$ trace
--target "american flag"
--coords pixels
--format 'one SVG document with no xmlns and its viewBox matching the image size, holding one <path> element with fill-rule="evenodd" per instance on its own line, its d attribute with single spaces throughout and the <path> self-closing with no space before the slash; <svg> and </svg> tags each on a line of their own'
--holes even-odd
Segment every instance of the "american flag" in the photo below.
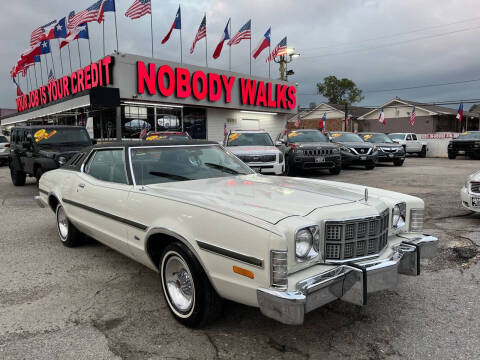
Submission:
<svg viewBox="0 0 480 360">
<path fill-rule="evenodd" d="M 103 22 L 104 16 L 104 12 L 105 4 L 107 0 L 99 0 L 88 8 L 76 14 L 69 18 L 67 28 L 70 32 L 75 29 L 81 24 L 89 22 L 96 21 L 99 23 Z"/>
<path fill-rule="evenodd" d="M 379 117 L 378 121 L 384 125 L 386 124 L 385 116 L 384 111 L 384 109 L 382 109 L 379 115 Z"/>
<path fill-rule="evenodd" d="M 52 26 L 56 24 L 56 20 L 54 20 L 49 23 L 45 25 L 41 26 L 37 28 L 31 33 L 30 46 L 30 47 L 34 47 L 36 45 L 41 41 L 44 39 L 45 35 L 46 28 L 52 27 Z"/>
<path fill-rule="evenodd" d="M 410 125 L 413 126 L 414 126 L 416 117 L 416 109 L 414 105 L 413 107 L 410 119 Z"/>
<path fill-rule="evenodd" d="M 54 71 L 50 70 L 48 78 L 48 83 L 50 83 L 55 81 L 55 77 L 53 72 Z"/>
<path fill-rule="evenodd" d="M 300 125 L 300 121 L 301 117 L 300 119 L 300 114 L 297 114 L 297 116 L 295 120 L 295 123 L 294 124 L 297 129 Z"/>
<path fill-rule="evenodd" d="M 275 57 L 287 54 L 287 37 L 286 37 L 281 40 L 271 53 L 266 60 L 266 62 L 269 62 L 276 58 Z"/>
<path fill-rule="evenodd" d="M 197 42 L 203 38 L 206 38 L 206 15 L 204 15 L 203 19 L 198 29 L 197 33 L 190 49 L 190 53 L 193 54 L 195 47 Z"/>
<path fill-rule="evenodd" d="M 228 43 L 229 46 L 235 45 L 240 43 L 243 39 L 251 39 L 251 20 L 248 21 L 248 22 L 244 24 Z"/>
<path fill-rule="evenodd" d="M 125 16 L 132 19 L 133 20 L 142 17 L 147 14 L 151 14 L 151 0 L 134 0 L 133 4 L 128 8 L 125 14 Z"/>
</svg>

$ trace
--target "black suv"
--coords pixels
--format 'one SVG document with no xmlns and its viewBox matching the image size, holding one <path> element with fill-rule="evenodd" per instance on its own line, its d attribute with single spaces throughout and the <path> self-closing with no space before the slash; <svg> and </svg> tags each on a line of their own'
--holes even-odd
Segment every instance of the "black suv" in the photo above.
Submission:
<svg viewBox="0 0 480 360">
<path fill-rule="evenodd" d="M 26 176 L 35 177 L 38 181 L 44 172 L 58 168 L 68 161 L 73 155 L 83 148 L 91 145 L 96 141 L 92 141 L 84 127 L 70 126 L 50 126 L 40 125 L 34 126 L 16 127 L 12 129 L 10 154 L 8 160 L 13 184 L 17 186 L 22 186 L 25 184 Z"/>
<path fill-rule="evenodd" d="M 378 162 L 392 162 L 396 166 L 402 166 L 405 160 L 405 151 L 403 146 L 399 144 L 394 142 L 388 135 L 381 133 L 370 133 L 366 132 L 357 134 L 366 142 L 373 143 L 377 147 L 378 155 Z"/>
<path fill-rule="evenodd" d="M 331 174 L 339 174 L 341 170 L 341 156 L 338 146 L 330 143 L 327 137 L 318 130 L 303 129 L 289 131 L 287 134 L 277 136 L 276 145 L 285 155 L 285 171 L 287 175 L 293 175 L 295 171 L 300 169 L 305 170 L 328 169 Z"/>
<path fill-rule="evenodd" d="M 480 159 L 480 131 L 470 131 L 461 133 L 458 137 L 449 142 L 448 147 L 448 159 L 455 159 L 457 155 L 464 155 L 469 157 L 473 159 Z"/>
<path fill-rule="evenodd" d="M 339 144 L 341 152 L 342 162 L 344 169 L 350 165 L 362 165 L 368 170 L 374 169 L 377 163 L 378 153 L 376 146 L 370 143 L 365 142 L 356 134 L 348 132 L 333 132 L 329 134 L 331 142 Z"/>
</svg>

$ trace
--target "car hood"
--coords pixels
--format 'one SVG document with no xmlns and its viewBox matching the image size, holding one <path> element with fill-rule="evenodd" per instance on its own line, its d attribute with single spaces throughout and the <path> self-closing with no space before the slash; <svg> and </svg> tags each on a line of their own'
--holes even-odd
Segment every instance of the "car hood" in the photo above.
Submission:
<svg viewBox="0 0 480 360">
<path fill-rule="evenodd" d="M 343 143 L 338 143 L 347 147 L 364 148 L 370 148 L 374 146 L 370 143 L 360 142 L 341 142 Z"/>
<path fill-rule="evenodd" d="M 156 184 L 147 186 L 148 190 L 156 195 L 199 206 L 223 213 L 247 215 L 270 223 L 275 224 L 287 217 L 296 216 L 305 216 L 317 209 L 355 202 L 363 199 L 364 195 L 349 190 L 341 189 L 334 185 L 325 185 L 314 180 L 284 177 L 269 177 L 257 175 L 238 176 Z"/>
<path fill-rule="evenodd" d="M 325 148 L 332 149 L 337 148 L 339 147 L 335 144 L 334 144 L 327 142 L 304 142 L 302 143 L 297 143 L 299 148 L 305 148 L 309 149 L 313 148 L 314 149 L 321 148 Z"/>
<path fill-rule="evenodd" d="M 279 152 L 279 150 L 274 146 L 233 146 L 225 148 L 234 154 L 238 155 L 249 154 L 275 154 Z"/>
<path fill-rule="evenodd" d="M 469 181 L 480 181 L 480 171 L 477 171 L 479 172 L 474 173 L 469 176 Z"/>
<path fill-rule="evenodd" d="M 392 147 L 401 148 L 402 146 L 400 144 L 396 143 L 376 143 L 372 144 L 378 147 Z"/>
<path fill-rule="evenodd" d="M 50 148 L 43 148 L 39 149 L 39 154 L 46 157 L 53 158 L 60 155 L 64 156 L 68 158 L 88 146 L 89 145 L 82 145 L 80 146 L 62 146 Z"/>
</svg>

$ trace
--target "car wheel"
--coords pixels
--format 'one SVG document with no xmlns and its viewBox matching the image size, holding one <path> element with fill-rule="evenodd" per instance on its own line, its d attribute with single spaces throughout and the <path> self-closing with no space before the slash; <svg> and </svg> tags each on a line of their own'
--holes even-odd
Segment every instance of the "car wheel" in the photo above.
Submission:
<svg viewBox="0 0 480 360">
<path fill-rule="evenodd" d="M 424 147 L 423 145 L 422 150 L 419 154 L 419 157 L 423 158 L 427 157 L 426 156 L 427 151 L 425 145 Z"/>
<path fill-rule="evenodd" d="M 58 203 L 56 210 L 56 216 L 57 228 L 60 239 L 63 245 L 67 247 L 75 247 L 79 245 L 83 242 L 84 237 L 82 233 L 76 229 L 74 225 L 69 220 L 62 205 Z"/>
<path fill-rule="evenodd" d="M 368 170 L 373 170 L 375 167 L 375 165 L 367 165 L 364 167 Z"/>
<path fill-rule="evenodd" d="M 451 159 L 456 159 L 456 154 L 450 153 L 448 153 L 448 158 Z"/>
<path fill-rule="evenodd" d="M 37 185 L 39 185 L 40 178 L 42 177 L 43 173 L 44 173 L 42 168 L 40 166 L 36 171 L 35 175 L 36 179 Z"/>
<path fill-rule="evenodd" d="M 11 167 L 10 170 L 12 182 L 15 186 L 24 186 L 26 181 L 26 176 L 25 172 L 12 169 Z"/>
<path fill-rule="evenodd" d="M 341 171 L 342 170 L 342 166 L 340 166 L 333 168 L 329 169 L 330 174 L 334 175 L 338 175 Z"/>
<path fill-rule="evenodd" d="M 213 288 L 209 280 L 198 261 L 189 249 L 181 243 L 172 243 L 167 246 L 163 252 L 160 260 L 159 267 L 163 293 L 168 306 L 177 321 L 189 327 L 196 328 L 204 326 L 215 319 L 221 311 L 222 305 L 222 301 Z"/>
<path fill-rule="evenodd" d="M 286 157 L 285 160 L 285 174 L 288 176 L 295 176 L 295 169 L 294 167 L 290 165 L 290 161 L 289 158 Z"/>
<path fill-rule="evenodd" d="M 393 162 L 394 166 L 402 166 L 404 164 L 404 160 L 396 160 Z"/>
</svg>

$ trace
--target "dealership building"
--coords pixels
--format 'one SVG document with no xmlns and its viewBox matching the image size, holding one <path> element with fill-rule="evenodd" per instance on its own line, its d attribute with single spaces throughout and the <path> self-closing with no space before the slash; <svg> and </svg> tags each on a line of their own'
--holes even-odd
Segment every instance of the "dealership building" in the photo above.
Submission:
<svg viewBox="0 0 480 360">
<path fill-rule="evenodd" d="M 187 131 L 193 138 L 222 141 L 225 129 L 262 129 L 270 133 L 273 139 L 285 127 L 287 119 L 297 112 L 296 87 L 290 83 L 209 68 L 171 62 L 128 54 L 117 54 L 107 57 L 32 91 L 17 99 L 17 113 L 2 117 L 1 122 L 2 127 L 39 124 L 50 125 L 84 125 L 92 137 L 101 140 L 139 138 L 141 131 Z"/>
</svg>

